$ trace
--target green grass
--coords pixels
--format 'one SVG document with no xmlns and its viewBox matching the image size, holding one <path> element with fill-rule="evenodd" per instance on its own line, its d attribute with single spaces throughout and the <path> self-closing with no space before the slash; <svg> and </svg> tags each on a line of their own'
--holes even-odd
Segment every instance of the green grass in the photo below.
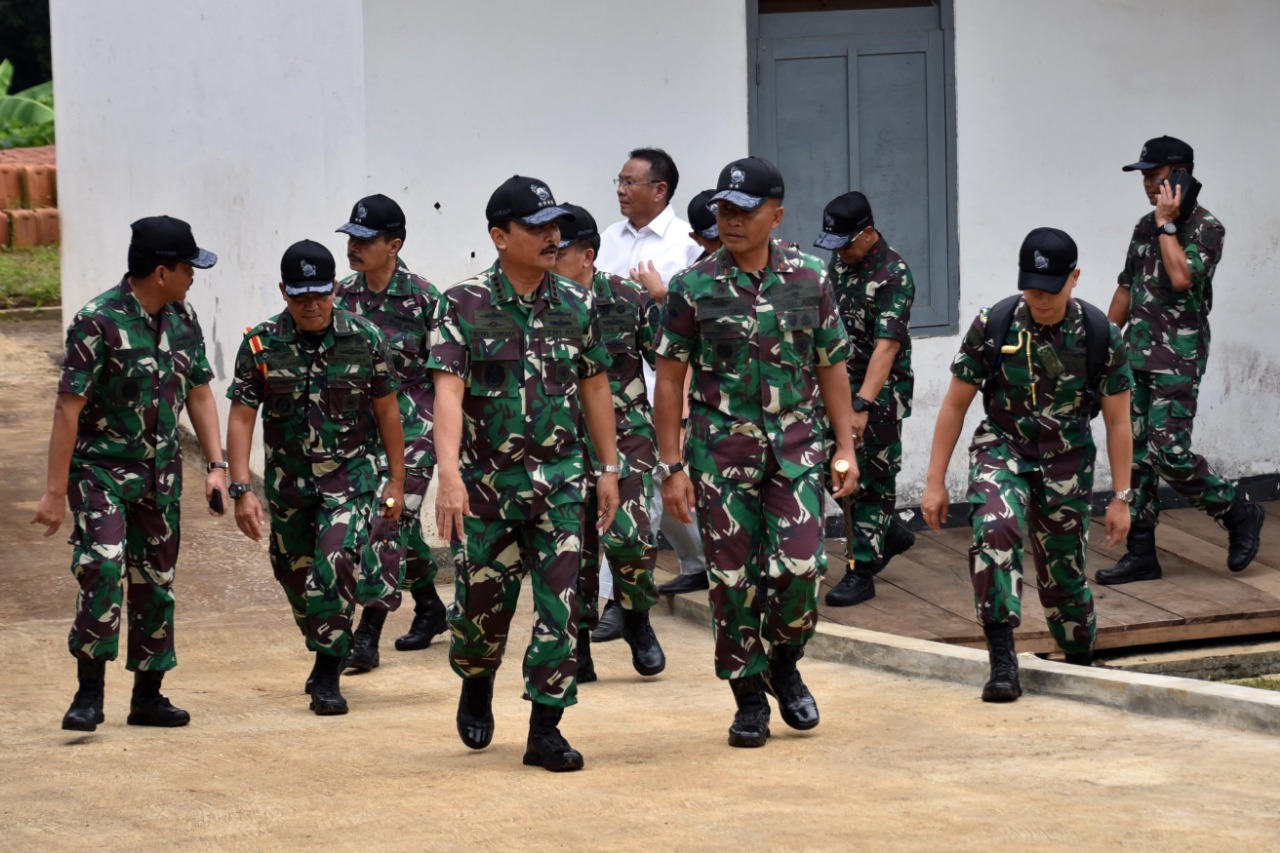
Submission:
<svg viewBox="0 0 1280 853">
<path fill-rule="evenodd" d="M 1271 690 L 1280 690 L 1280 677 L 1256 677 L 1258 678 L 1237 679 L 1229 680 L 1228 683 L 1249 687 Z"/>
<path fill-rule="evenodd" d="M 0 250 L 0 308 L 37 307 L 60 304 L 60 259 L 58 246 L 42 246 L 38 247 Z"/>
</svg>

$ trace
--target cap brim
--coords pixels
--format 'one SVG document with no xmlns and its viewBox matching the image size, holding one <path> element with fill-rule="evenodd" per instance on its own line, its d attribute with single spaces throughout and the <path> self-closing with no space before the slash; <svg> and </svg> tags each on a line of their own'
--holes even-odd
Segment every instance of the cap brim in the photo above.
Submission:
<svg viewBox="0 0 1280 853">
<path fill-rule="evenodd" d="M 698 235 L 705 239 L 719 239 L 718 224 L 705 229 L 697 230 Z"/>
<path fill-rule="evenodd" d="M 813 245 L 818 248 L 835 251 L 843 248 L 849 244 L 853 238 L 853 234 L 837 234 L 824 231 L 818 236 Z"/>
<path fill-rule="evenodd" d="M 372 229 L 354 222 L 350 222 L 336 229 L 336 233 L 344 233 L 362 240 L 370 240 L 375 238 L 384 232 L 378 230 Z"/>
<path fill-rule="evenodd" d="M 734 206 L 744 210 L 751 211 L 759 207 L 765 202 L 765 198 L 752 195 L 732 190 L 728 190 L 719 192 L 713 196 L 712 201 L 726 201 Z"/>
<path fill-rule="evenodd" d="M 528 216 L 515 218 L 515 220 L 527 226 L 540 226 L 552 221 L 562 219 L 575 220 L 576 216 L 565 208 L 553 206 L 538 211 Z"/>
<path fill-rule="evenodd" d="M 1063 275 L 1055 275 L 1020 271 L 1018 279 L 1018 289 L 1022 291 L 1034 289 L 1053 294 L 1059 293 L 1063 288 L 1071 273 Z"/>
<path fill-rule="evenodd" d="M 1154 163 L 1143 161 L 1139 161 L 1122 167 L 1122 171 L 1128 172 L 1153 169 L 1165 164 Z"/>
<path fill-rule="evenodd" d="M 187 259 L 187 263 L 196 268 L 203 269 L 207 269 L 213 267 L 217 261 L 217 255 L 207 250 L 201 248 L 197 248 L 196 255 L 189 259 Z"/>
<path fill-rule="evenodd" d="M 287 295 L 293 297 L 297 297 L 309 294 L 320 294 L 322 295 L 332 293 L 334 289 L 334 282 L 331 280 L 326 282 L 311 281 L 291 283 L 285 281 L 284 288 Z"/>
</svg>

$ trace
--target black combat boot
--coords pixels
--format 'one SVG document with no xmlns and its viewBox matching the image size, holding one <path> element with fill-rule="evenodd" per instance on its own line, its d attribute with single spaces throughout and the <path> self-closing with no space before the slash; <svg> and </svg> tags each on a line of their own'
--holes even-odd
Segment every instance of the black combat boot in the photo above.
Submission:
<svg viewBox="0 0 1280 853">
<path fill-rule="evenodd" d="M 665 669 L 666 661 L 664 653 L 652 628 L 647 611 L 623 610 L 623 637 L 631 649 L 633 666 L 636 672 L 644 676 L 655 676 Z"/>
<path fill-rule="evenodd" d="M 89 660 L 77 657 L 77 669 L 78 689 L 68 710 L 64 716 L 61 727 L 65 730 L 91 732 L 95 731 L 97 724 L 104 722 L 103 704 L 106 660 Z"/>
<path fill-rule="evenodd" d="M 1258 504 L 1238 495 L 1227 511 L 1220 515 L 1217 520 L 1227 530 L 1229 538 L 1227 567 L 1233 572 L 1244 571 L 1256 556 L 1260 546 L 1260 535 L 1265 519 L 1265 510 Z"/>
<path fill-rule="evenodd" d="M 844 575 L 837 585 L 827 591 L 824 598 L 828 605 L 836 607 L 850 606 L 875 598 L 874 572 L 871 568 L 847 569 Z"/>
<path fill-rule="evenodd" d="M 387 610 L 364 607 L 362 611 L 359 623 L 352 637 L 351 651 L 345 661 L 344 668 L 358 673 L 366 672 L 378 667 L 380 663 L 379 645 L 380 637 L 387 615 Z"/>
<path fill-rule="evenodd" d="M 982 691 L 982 701 L 987 702 L 1013 702 L 1022 694 L 1019 680 L 1018 665 L 1014 641 L 1013 627 L 1005 623 L 984 625 L 984 631 L 988 645 L 991 674 Z"/>
<path fill-rule="evenodd" d="M 884 551 L 882 559 L 870 565 L 873 574 L 879 574 L 893 557 L 906 552 L 916 543 L 916 535 L 895 515 L 890 516 L 890 521 L 884 537 Z"/>
<path fill-rule="evenodd" d="M 578 632 L 577 655 L 577 671 L 576 680 L 579 684 L 595 682 L 598 678 L 594 665 L 591 650 L 591 632 L 587 629 L 582 629 Z"/>
<path fill-rule="evenodd" d="M 804 653 L 803 648 L 790 646 L 774 646 L 771 652 L 769 670 L 764 682 L 767 692 L 776 697 L 782 718 L 789 727 L 799 730 L 810 730 L 819 724 L 819 714 L 815 699 L 801 678 L 797 665 Z"/>
<path fill-rule="evenodd" d="M 126 721 L 128 725 L 164 727 L 178 727 L 187 725 L 191 720 L 188 712 L 172 705 L 168 699 L 159 693 L 165 672 L 161 671 L 135 671 L 130 712 Z"/>
<path fill-rule="evenodd" d="M 598 643 L 613 641 L 622 637 L 623 621 L 623 611 L 620 603 L 610 599 L 601 613 L 592 636 L 593 640 Z"/>
<path fill-rule="evenodd" d="M 1087 667 L 1091 667 L 1093 662 L 1093 657 L 1092 648 L 1084 652 L 1076 653 L 1068 652 L 1064 653 L 1065 663 Z"/>
<path fill-rule="evenodd" d="M 1130 528 L 1127 539 L 1127 550 L 1114 567 L 1099 570 L 1096 575 L 1096 582 L 1106 585 L 1117 585 L 1135 581 L 1158 580 L 1162 575 L 1155 548 L 1155 529 L 1144 529 Z"/>
<path fill-rule="evenodd" d="M 343 662 L 342 658 L 317 652 L 316 670 L 309 708 L 317 715 L 343 715 L 348 713 L 348 705 L 340 690 L 340 679 Z"/>
<path fill-rule="evenodd" d="M 494 675 L 463 678 L 456 720 L 458 732 L 464 744 L 472 749 L 478 750 L 487 747 L 492 740 L 495 726 L 491 708 L 493 692 Z"/>
<path fill-rule="evenodd" d="M 553 772 L 577 771 L 584 767 L 583 755 L 571 747 L 558 728 L 564 709 L 532 701 L 529 732 L 523 764 L 529 766 L 537 766 Z"/>
<path fill-rule="evenodd" d="M 411 591 L 415 604 L 414 616 L 408 632 L 394 641 L 395 649 L 402 651 L 427 649 L 430 645 L 434 637 L 448 630 L 446 608 L 432 585 L 423 589 Z"/>
<path fill-rule="evenodd" d="M 763 679 L 759 674 L 748 677 L 728 680 L 738 709 L 729 731 L 728 742 L 731 746 L 749 748 L 764 746 L 770 734 L 769 728 L 770 710 Z"/>
<path fill-rule="evenodd" d="M 314 660 L 312 669 L 308 676 L 304 688 L 305 695 L 312 695 L 316 678 L 321 668 L 321 657 L 317 655 Z"/>
</svg>

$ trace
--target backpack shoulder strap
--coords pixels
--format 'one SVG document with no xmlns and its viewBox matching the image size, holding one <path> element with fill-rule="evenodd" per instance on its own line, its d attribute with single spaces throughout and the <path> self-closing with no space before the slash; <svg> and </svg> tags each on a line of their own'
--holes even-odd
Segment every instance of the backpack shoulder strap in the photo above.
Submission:
<svg viewBox="0 0 1280 853">
<path fill-rule="evenodd" d="M 1102 310 L 1091 304 L 1082 300 L 1077 300 L 1082 308 L 1086 350 L 1086 387 L 1090 400 L 1090 417 L 1096 417 L 1100 410 L 1100 388 L 1103 369 L 1106 362 L 1110 341 L 1110 322 L 1107 316 Z"/>
<path fill-rule="evenodd" d="M 989 411 L 990 403 L 994 392 L 996 380 L 1003 358 L 1001 351 L 1012 324 L 1015 311 L 1022 298 L 1019 293 L 1001 300 L 989 309 L 983 345 L 983 360 L 987 370 L 987 377 L 981 386 L 984 410 Z"/>
</svg>

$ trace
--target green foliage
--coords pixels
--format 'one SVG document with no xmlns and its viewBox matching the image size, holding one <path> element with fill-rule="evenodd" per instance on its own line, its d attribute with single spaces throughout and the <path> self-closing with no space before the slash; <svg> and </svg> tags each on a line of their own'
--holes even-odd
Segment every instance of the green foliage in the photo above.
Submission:
<svg viewBox="0 0 1280 853">
<path fill-rule="evenodd" d="M 60 303 L 60 258 L 58 246 L 41 246 L 29 248 L 0 250 L 0 308 L 55 305 Z"/>
<path fill-rule="evenodd" d="M 7 59 L 0 62 L 0 149 L 40 146 L 53 144 L 55 140 L 52 81 L 12 94 L 7 93 L 14 76 L 14 66 Z"/>
<path fill-rule="evenodd" d="M 1280 676 L 1263 676 L 1254 678 L 1228 680 L 1227 683 L 1254 688 L 1272 690 L 1280 690 Z"/>
</svg>

